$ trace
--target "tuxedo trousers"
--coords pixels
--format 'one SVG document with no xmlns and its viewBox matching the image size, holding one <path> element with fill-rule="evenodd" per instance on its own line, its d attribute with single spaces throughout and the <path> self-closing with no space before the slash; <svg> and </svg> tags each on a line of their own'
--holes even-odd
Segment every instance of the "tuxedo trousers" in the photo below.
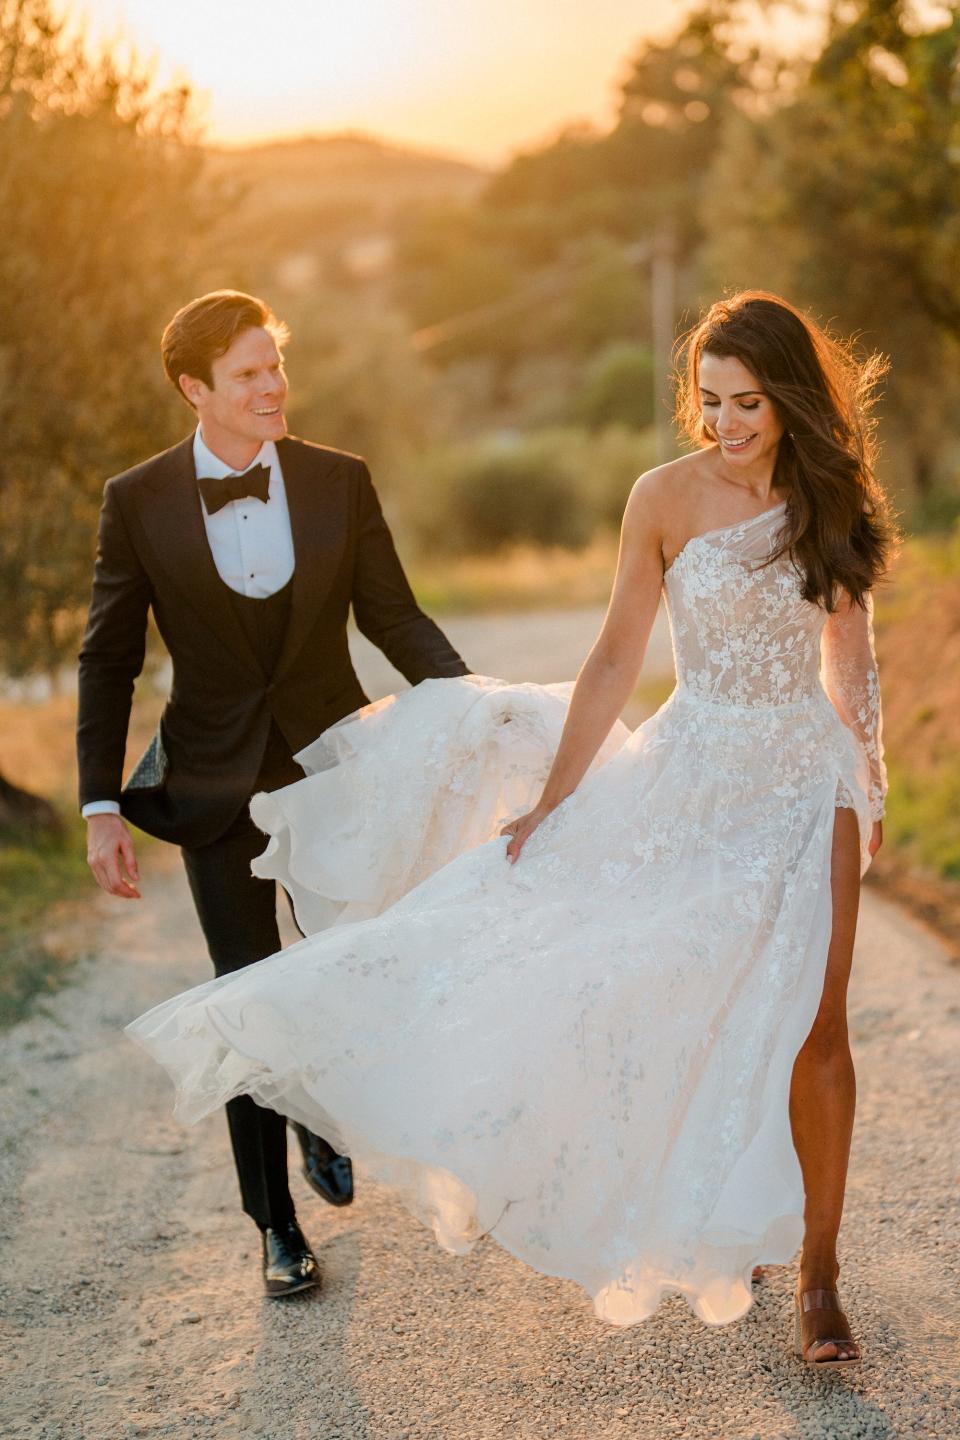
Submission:
<svg viewBox="0 0 960 1440">
<path fill-rule="evenodd" d="M 182 852 L 195 907 L 217 976 L 240 969 L 281 949 L 276 913 L 276 883 L 250 875 L 250 862 L 266 848 L 267 838 L 249 819 L 247 799 L 230 828 L 215 842 Z M 258 1106 L 247 1096 L 240 1096 L 225 1105 L 244 1211 L 262 1228 L 279 1226 L 293 1218 L 294 1209 L 288 1186 L 286 1120 L 274 1111 Z M 225 586 L 228 599 L 266 676 L 274 674 L 288 625 L 293 582 L 267 598 L 246 597 Z M 277 789 L 304 777 L 275 721 L 271 721 L 253 792 Z"/>
<path fill-rule="evenodd" d="M 281 949 L 277 918 L 277 888 L 275 882 L 251 875 L 250 862 L 265 849 L 267 838 L 250 820 L 246 805 L 225 834 L 211 844 L 181 851 L 197 914 L 217 976 L 240 969 Z M 293 1218 L 294 1208 L 288 1186 L 286 1120 L 276 1112 L 257 1105 L 249 1096 L 241 1096 L 226 1103 L 226 1112 L 243 1208 L 261 1229 L 274 1228 Z M 287 775 L 276 783 L 288 783 L 304 773 L 296 766 L 296 775 Z M 280 749 L 276 736 L 267 751 Z M 259 788 L 276 788 L 268 783 Z"/>
</svg>

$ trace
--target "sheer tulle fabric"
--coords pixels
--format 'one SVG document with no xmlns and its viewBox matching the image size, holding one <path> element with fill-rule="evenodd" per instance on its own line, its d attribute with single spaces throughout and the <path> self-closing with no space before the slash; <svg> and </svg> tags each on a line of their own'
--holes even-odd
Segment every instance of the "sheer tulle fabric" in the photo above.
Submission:
<svg viewBox="0 0 960 1440">
<path fill-rule="evenodd" d="M 254 804 L 254 817 L 273 838 L 256 868 L 288 885 L 308 938 L 277 956 L 176 997 L 137 1020 L 129 1030 L 169 1071 L 178 1089 L 177 1114 L 192 1121 L 241 1092 L 308 1124 L 352 1154 L 360 1168 L 392 1185 L 449 1250 L 465 1252 L 486 1232 L 535 1269 L 579 1281 L 603 1320 L 625 1326 L 651 1315 L 665 1292 L 680 1291 L 705 1322 L 728 1323 L 749 1308 L 751 1266 L 788 1261 L 801 1239 L 802 1185 L 787 1115 L 791 1067 L 818 1008 L 830 931 L 830 855 L 835 804 L 854 805 L 865 847 L 883 788 L 878 699 L 868 625 L 849 613 L 832 638 L 849 708 L 843 724 L 819 677 L 824 613 L 804 602 L 788 560 L 767 565 L 778 511 L 690 541 L 665 576 L 678 676 L 676 692 L 640 730 L 612 734 L 591 774 L 533 835 L 516 867 L 506 864 L 500 822 L 536 800 L 563 724 L 566 687 L 511 686 L 485 677 L 431 681 L 342 722 L 302 755 L 311 777 Z"/>
</svg>

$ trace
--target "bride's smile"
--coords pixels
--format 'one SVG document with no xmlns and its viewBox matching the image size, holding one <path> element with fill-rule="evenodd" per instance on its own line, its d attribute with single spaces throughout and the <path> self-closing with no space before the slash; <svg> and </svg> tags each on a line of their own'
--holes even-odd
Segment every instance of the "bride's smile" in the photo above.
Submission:
<svg viewBox="0 0 960 1440">
<path fill-rule="evenodd" d="M 707 353 L 700 358 L 699 397 L 706 434 L 717 442 L 723 461 L 743 477 L 737 483 L 746 484 L 763 499 L 763 486 L 769 488 L 779 446 L 786 428 L 756 376 L 738 358 Z"/>
</svg>

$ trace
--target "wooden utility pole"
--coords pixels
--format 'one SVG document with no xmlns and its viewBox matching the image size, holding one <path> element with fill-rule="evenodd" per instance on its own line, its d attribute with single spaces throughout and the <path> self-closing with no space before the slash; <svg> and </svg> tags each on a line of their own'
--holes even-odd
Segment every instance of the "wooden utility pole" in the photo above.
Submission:
<svg viewBox="0 0 960 1440">
<path fill-rule="evenodd" d="M 623 248 L 625 257 L 639 268 L 647 268 L 649 274 L 653 361 L 653 408 L 658 462 L 663 463 L 674 454 L 672 372 L 675 335 L 676 246 L 671 226 L 663 224 L 652 241 L 637 241 Z M 554 266 L 517 294 L 481 306 L 418 331 L 412 337 L 414 348 L 421 353 L 428 353 L 481 327 L 497 322 L 512 322 L 533 306 L 561 294 L 580 267 L 576 264 Z"/>
<path fill-rule="evenodd" d="M 654 416 L 658 463 L 664 463 L 672 456 L 674 448 L 672 418 L 673 401 L 672 380 L 675 327 L 676 251 L 671 227 L 664 225 L 658 232 L 652 247 L 650 270 L 652 343 L 654 364 Z"/>
</svg>

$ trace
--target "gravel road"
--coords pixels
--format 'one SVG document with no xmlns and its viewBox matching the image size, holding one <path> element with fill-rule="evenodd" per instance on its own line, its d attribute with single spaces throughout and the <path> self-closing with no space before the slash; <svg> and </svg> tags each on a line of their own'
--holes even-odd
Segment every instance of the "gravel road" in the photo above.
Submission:
<svg viewBox="0 0 960 1440">
<path fill-rule="evenodd" d="M 861 1095 L 843 1241 L 843 1293 L 864 1345 L 865 1364 L 858 1374 L 811 1374 L 789 1351 L 792 1268 L 768 1272 L 749 1316 L 732 1326 L 708 1330 L 676 1300 L 642 1326 L 620 1332 L 600 1325 L 575 1285 L 535 1275 L 487 1241 L 467 1260 L 446 1256 L 382 1189 L 361 1182 L 356 1203 L 345 1212 L 327 1208 L 293 1175 L 300 1216 L 322 1259 L 324 1290 L 280 1303 L 261 1298 L 256 1232 L 240 1211 L 222 1116 L 182 1130 L 171 1119 L 167 1078 L 119 1033 L 128 1018 L 209 973 L 175 853 L 157 845 L 144 854 L 145 900 L 134 906 L 94 896 L 53 940 L 89 954 L 74 983 L 4 1038 L 0 1050 L 0 1217 L 4 1387 L 0 1432 L 11 1440 L 105 1440 L 136 1435 L 262 1440 L 686 1440 L 943 1440 L 960 1435 L 957 1136 L 960 1131 L 960 983 L 938 940 L 874 893 L 865 894 L 850 1012 Z M 478 621 L 455 635 L 474 667 L 486 668 L 483 638 Z"/>
<path fill-rule="evenodd" d="M 543 684 L 574 679 L 600 629 L 605 613 L 605 607 L 586 607 L 568 611 L 551 611 L 488 616 L 484 615 L 444 618 L 443 629 L 473 671 L 516 682 L 525 680 Z M 355 666 L 368 694 L 375 696 L 390 693 L 405 683 L 380 652 L 359 635 L 353 633 L 350 644 Z M 674 673 L 666 612 L 661 604 L 649 639 L 641 677 L 651 679 Z M 629 722 L 635 724 L 642 718 L 638 711 Z"/>
</svg>

